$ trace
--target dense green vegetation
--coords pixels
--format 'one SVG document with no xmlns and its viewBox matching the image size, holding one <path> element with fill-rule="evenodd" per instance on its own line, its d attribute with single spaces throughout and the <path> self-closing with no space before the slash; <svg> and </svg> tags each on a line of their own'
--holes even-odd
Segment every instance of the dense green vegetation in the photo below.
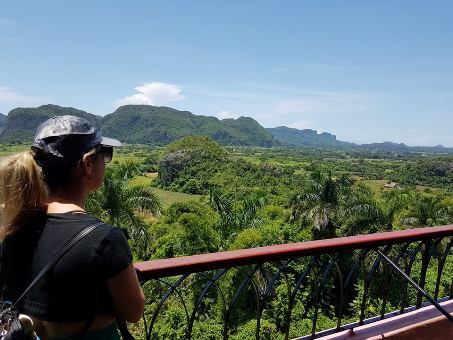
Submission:
<svg viewBox="0 0 453 340">
<path fill-rule="evenodd" d="M 368 152 L 361 150 L 344 150 L 320 148 L 258 147 L 223 146 L 207 136 L 189 136 L 162 147 L 143 145 L 127 145 L 117 150 L 112 163 L 108 165 L 104 186 L 90 197 L 87 207 L 92 213 L 122 228 L 128 236 L 136 261 L 238 249 L 427 226 L 453 223 L 453 159 L 449 156 L 429 156 L 419 153 Z M 285 282 L 278 281 L 261 316 L 261 338 L 279 340 L 288 329 L 284 316 L 288 303 Z M 200 308 L 193 331 L 195 339 L 217 339 L 222 331 L 223 315 L 219 293 L 210 293 Z M 288 334 L 298 336 L 310 332 L 319 271 L 304 283 L 307 289 L 293 300 L 292 325 Z M 253 289 L 249 286 L 237 301 L 236 312 L 230 317 L 230 339 L 249 339 L 254 337 L 256 304 Z M 155 339 L 181 338 L 185 332 L 186 318 L 182 305 L 175 299 L 168 302 L 160 315 L 153 335 Z M 370 289 L 370 304 L 365 311 L 367 316 L 376 315 L 382 286 L 391 286 L 386 311 L 397 310 L 401 301 L 403 283 L 398 278 L 386 283 L 384 267 L 378 269 L 376 282 Z M 320 303 L 318 329 L 333 327 L 339 298 L 334 279 L 328 279 Z M 358 275 L 345 293 L 344 321 L 356 321 L 364 285 Z M 209 278 L 195 274 L 181 289 L 188 308 L 193 308 L 197 295 Z M 150 302 L 146 312 L 150 314 L 167 288 L 165 284 L 153 281 L 144 286 Z M 237 271 L 226 274 L 218 284 L 229 300 L 244 276 Z M 451 290 L 453 263 L 448 262 L 440 286 L 440 296 Z M 264 286 L 275 268 L 270 264 L 262 267 L 254 276 Z M 340 270 L 349 268 L 355 259 L 354 253 L 344 253 L 337 260 Z M 290 282 L 307 264 L 306 258 L 294 264 L 287 278 Z M 0 156 L 28 148 L 24 145 L 2 145 Z M 427 287 L 432 290 L 437 266 L 431 266 L 427 275 Z M 396 181 L 399 185 L 392 189 L 383 187 L 387 181 Z M 330 260 L 326 257 L 320 257 L 319 269 Z M 414 266 L 419 269 L 421 261 L 417 256 Z M 408 299 L 413 303 L 415 296 L 410 290 Z"/>
<path fill-rule="evenodd" d="M 435 187 L 440 187 L 453 188 L 453 158 L 449 157 L 437 158 L 429 157 L 431 158 L 417 160 L 413 162 L 409 162 L 402 165 L 399 169 L 399 171 L 394 171 L 389 177 L 389 179 L 408 185 L 414 186 L 417 185 L 423 185 Z"/>
<path fill-rule="evenodd" d="M 129 173 L 119 192 L 126 190 L 127 183 L 142 182 L 146 191 L 152 193 L 160 190 L 177 195 L 185 194 L 194 198 L 156 203 L 155 207 L 166 207 L 161 211 L 147 212 L 137 205 L 133 210 L 141 222 L 136 225 L 129 223 L 123 224 L 130 236 L 136 259 L 145 260 L 262 246 L 417 227 L 439 225 L 453 222 L 453 197 L 449 180 L 451 159 L 447 157 L 427 157 L 413 154 L 394 156 L 357 154 L 344 151 L 319 149 L 251 148 L 223 147 L 207 137 L 186 137 L 164 148 L 155 148 L 147 146 L 127 146 L 127 152 L 132 158 L 125 158 Z M 318 281 L 313 274 L 304 285 L 308 288 L 293 301 L 292 326 L 288 329 L 284 316 L 288 306 L 285 281 L 278 282 L 272 293 L 272 298 L 262 312 L 260 337 L 264 339 L 282 339 L 287 331 L 292 337 L 310 333 Z M 221 297 L 213 291 L 201 306 L 192 334 L 195 339 L 217 339 L 223 331 Z M 256 301 L 250 286 L 237 302 L 236 312 L 231 315 L 229 333 L 231 339 L 249 339 L 255 336 Z M 365 312 L 367 316 L 377 315 L 383 286 L 390 286 L 386 311 L 399 310 L 404 284 L 398 277 L 388 281 L 385 267 L 379 267 L 374 283 L 370 288 L 370 300 Z M 153 334 L 154 339 L 181 338 L 185 334 L 186 319 L 182 305 L 175 299 L 168 302 L 160 315 Z M 319 307 L 318 330 L 334 327 L 339 297 L 333 276 L 326 281 Z M 344 321 L 356 321 L 364 289 L 360 276 L 356 275 L 349 289 L 345 291 Z M 209 278 L 196 275 L 183 285 L 181 292 L 189 309 L 193 308 L 197 295 Z M 230 299 L 244 276 L 240 271 L 233 271 L 224 276 L 217 286 Z M 144 287 L 150 302 L 146 313 L 151 313 L 168 286 L 152 281 Z M 337 260 L 340 270 L 347 271 L 357 256 L 352 253 L 344 253 Z M 440 295 L 449 294 L 452 276 L 447 269 L 440 285 Z M 275 269 L 269 263 L 254 275 L 264 283 Z M 433 265 L 427 272 L 427 286 L 432 292 L 437 268 Z M 300 271 L 307 265 L 306 259 L 292 264 L 291 270 Z M 398 179 L 400 186 L 392 189 L 384 188 L 384 184 L 391 179 Z M 115 190 L 111 176 L 107 175 L 104 190 Z M 112 165 L 107 171 L 118 173 L 122 162 Z M 318 264 L 320 269 L 328 263 L 329 257 L 321 257 Z M 421 257 L 417 256 L 414 266 L 414 274 L 421 265 Z M 408 301 L 414 303 L 416 296 L 409 288 Z M 447 268 L 453 268 L 451 261 L 447 261 Z M 289 273 L 287 280 L 296 280 Z"/>
</svg>

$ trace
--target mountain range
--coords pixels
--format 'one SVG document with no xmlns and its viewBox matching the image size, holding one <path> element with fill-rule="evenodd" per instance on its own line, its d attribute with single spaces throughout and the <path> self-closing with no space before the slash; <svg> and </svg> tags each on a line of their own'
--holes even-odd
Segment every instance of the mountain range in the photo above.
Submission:
<svg viewBox="0 0 453 340">
<path fill-rule="evenodd" d="M 301 130 L 284 126 L 280 126 L 275 128 L 268 128 L 268 131 L 270 131 L 274 138 L 278 140 L 284 144 L 297 146 L 318 147 L 324 147 L 339 148 L 343 147 L 354 146 L 355 144 L 347 142 L 337 141 L 336 136 L 326 132 L 319 133 L 315 130 L 309 129 L 305 129 Z"/>
<path fill-rule="evenodd" d="M 441 145 L 431 146 L 408 146 L 403 143 L 396 143 L 388 141 L 380 143 L 358 144 L 337 140 L 335 135 L 325 132 L 319 133 L 315 130 L 307 129 L 300 130 L 283 126 L 267 129 L 272 133 L 273 137 L 284 145 L 288 145 L 304 147 L 318 147 L 360 151 L 382 153 L 388 152 L 393 153 L 407 153 L 411 152 L 426 153 L 435 153 L 439 154 L 448 153 L 453 153 L 453 148 L 448 148 Z"/>
<path fill-rule="evenodd" d="M 248 117 L 240 117 L 236 119 L 226 119 L 220 120 L 213 116 L 195 115 L 190 112 L 177 110 L 169 107 L 160 107 L 148 105 L 126 105 L 103 117 L 70 107 L 62 107 L 57 105 L 50 104 L 32 108 L 16 108 L 10 111 L 7 116 L 0 114 L 0 141 L 17 143 L 30 142 L 38 125 L 47 119 L 54 116 L 68 114 L 79 116 L 88 120 L 101 129 L 102 134 L 106 136 L 116 138 L 126 143 L 134 143 L 158 145 L 165 145 L 185 136 L 192 135 L 206 135 L 225 145 L 252 146 L 268 147 L 272 146 L 319 147 L 372 152 L 385 152 L 400 153 L 415 152 L 438 153 L 453 153 L 453 148 L 446 148 L 440 145 L 433 147 L 410 147 L 406 145 L 389 142 L 357 145 L 353 143 L 337 140 L 335 135 L 326 132 L 320 133 L 314 130 L 308 129 L 300 130 L 283 126 L 272 128 L 263 128 L 255 119 Z"/>
</svg>

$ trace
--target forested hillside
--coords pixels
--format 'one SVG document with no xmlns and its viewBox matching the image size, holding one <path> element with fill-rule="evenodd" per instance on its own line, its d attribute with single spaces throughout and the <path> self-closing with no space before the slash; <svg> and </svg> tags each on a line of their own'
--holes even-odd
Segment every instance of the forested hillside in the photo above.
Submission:
<svg viewBox="0 0 453 340">
<path fill-rule="evenodd" d="M 201 116 L 195 115 L 187 111 L 181 111 L 166 107 L 158 107 L 146 105 L 127 105 L 119 108 L 113 113 L 105 116 L 102 122 L 102 132 L 106 135 L 114 136 L 126 142 L 136 143 L 164 145 L 182 137 L 192 135 L 206 135 L 223 144 L 232 145 L 244 145 L 271 146 L 273 142 L 273 136 L 251 118 L 241 117 L 236 120 L 230 119 L 219 121 L 216 117 Z"/>
<path fill-rule="evenodd" d="M 14 142 L 29 142 L 32 140 L 35 131 L 39 124 L 54 116 L 66 115 L 68 114 L 82 117 L 88 120 L 97 126 L 100 126 L 100 121 L 99 117 L 87 112 L 70 107 L 63 107 L 56 105 L 49 104 L 34 108 L 17 108 L 10 111 L 7 117 L 4 130 L 0 136 L 3 141 Z"/>
<path fill-rule="evenodd" d="M 281 126 L 274 128 L 268 128 L 268 129 L 274 137 L 276 139 L 285 144 L 295 145 L 300 146 L 305 146 L 328 147 L 341 148 L 347 146 L 352 146 L 355 144 L 339 141 L 337 140 L 335 135 L 326 132 L 318 134 L 317 130 L 306 129 L 300 130 L 293 128 L 289 128 L 285 126 Z"/>
</svg>

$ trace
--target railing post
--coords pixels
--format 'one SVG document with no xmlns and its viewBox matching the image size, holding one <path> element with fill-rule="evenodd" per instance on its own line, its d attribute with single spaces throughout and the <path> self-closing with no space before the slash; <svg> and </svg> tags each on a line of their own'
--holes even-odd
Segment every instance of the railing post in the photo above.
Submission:
<svg viewBox="0 0 453 340">
<path fill-rule="evenodd" d="M 296 282 L 295 286 L 291 294 L 290 298 L 288 302 L 288 306 L 286 318 L 285 333 L 285 340 L 289 340 L 290 325 L 291 323 L 292 309 L 295 302 L 296 297 L 301 287 L 306 281 L 308 275 L 318 261 L 318 255 L 314 255 L 311 259 L 305 268 L 303 272 L 299 277 Z"/>
<path fill-rule="evenodd" d="M 237 289 L 232 299 L 230 306 L 228 307 L 224 316 L 224 320 L 223 339 L 228 340 L 229 336 L 228 325 L 231 314 L 234 307 L 240 295 L 249 282 L 254 290 L 257 301 L 257 308 L 259 308 L 259 301 L 260 295 L 258 289 L 253 281 L 253 277 L 258 270 L 260 269 L 261 265 L 257 263 L 253 269 L 248 272 L 243 271 L 245 275 L 245 277 Z"/>
<path fill-rule="evenodd" d="M 438 261 L 438 271 L 437 275 L 435 292 L 434 297 L 437 300 L 440 288 L 441 279 L 446 260 L 451 248 L 453 244 L 453 239 L 451 240 L 450 240 L 446 248 L 445 248 L 441 258 Z"/>
<path fill-rule="evenodd" d="M 390 283 L 391 269 L 387 266 L 383 266 L 383 269 L 382 267 L 384 277 L 383 282 L 381 289 L 382 293 L 382 303 L 380 317 L 382 319 L 384 319 L 388 296 L 390 288 Z"/>
<path fill-rule="evenodd" d="M 424 289 L 426 280 L 426 274 L 428 267 L 430 258 L 431 250 L 431 240 L 429 239 L 423 242 L 424 246 L 424 249 L 422 257 L 422 265 L 420 273 L 419 286 L 423 289 Z M 420 292 L 418 292 L 417 297 L 416 307 L 417 309 L 421 307 L 423 294 Z"/>
<path fill-rule="evenodd" d="M 336 329 L 339 331 L 341 328 L 341 322 L 342 318 L 345 295 L 345 291 L 343 283 L 343 276 L 340 267 L 337 262 L 335 262 L 335 266 L 337 271 L 339 282 L 338 281 L 338 286 L 340 293 L 340 301 L 339 303 L 337 313 L 338 311 L 337 324 Z"/>
</svg>

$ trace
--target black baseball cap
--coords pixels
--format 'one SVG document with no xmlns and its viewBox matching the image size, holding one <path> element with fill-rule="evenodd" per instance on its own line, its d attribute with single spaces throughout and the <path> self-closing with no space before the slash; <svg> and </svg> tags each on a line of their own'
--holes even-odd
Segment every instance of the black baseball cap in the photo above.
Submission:
<svg viewBox="0 0 453 340">
<path fill-rule="evenodd" d="M 87 120 L 78 116 L 64 115 L 50 118 L 38 126 L 32 147 L 31 147 L 35 154 L 34 158 L 40 166 L 51 165 L 56 165 L 61 162 L 78 160 L 84 154 L 96 147 L 100 146 L 115 147 L 121 146 L 121 142 L 115 139 L 103 137 L 95 126 Z"/>
</svg>

